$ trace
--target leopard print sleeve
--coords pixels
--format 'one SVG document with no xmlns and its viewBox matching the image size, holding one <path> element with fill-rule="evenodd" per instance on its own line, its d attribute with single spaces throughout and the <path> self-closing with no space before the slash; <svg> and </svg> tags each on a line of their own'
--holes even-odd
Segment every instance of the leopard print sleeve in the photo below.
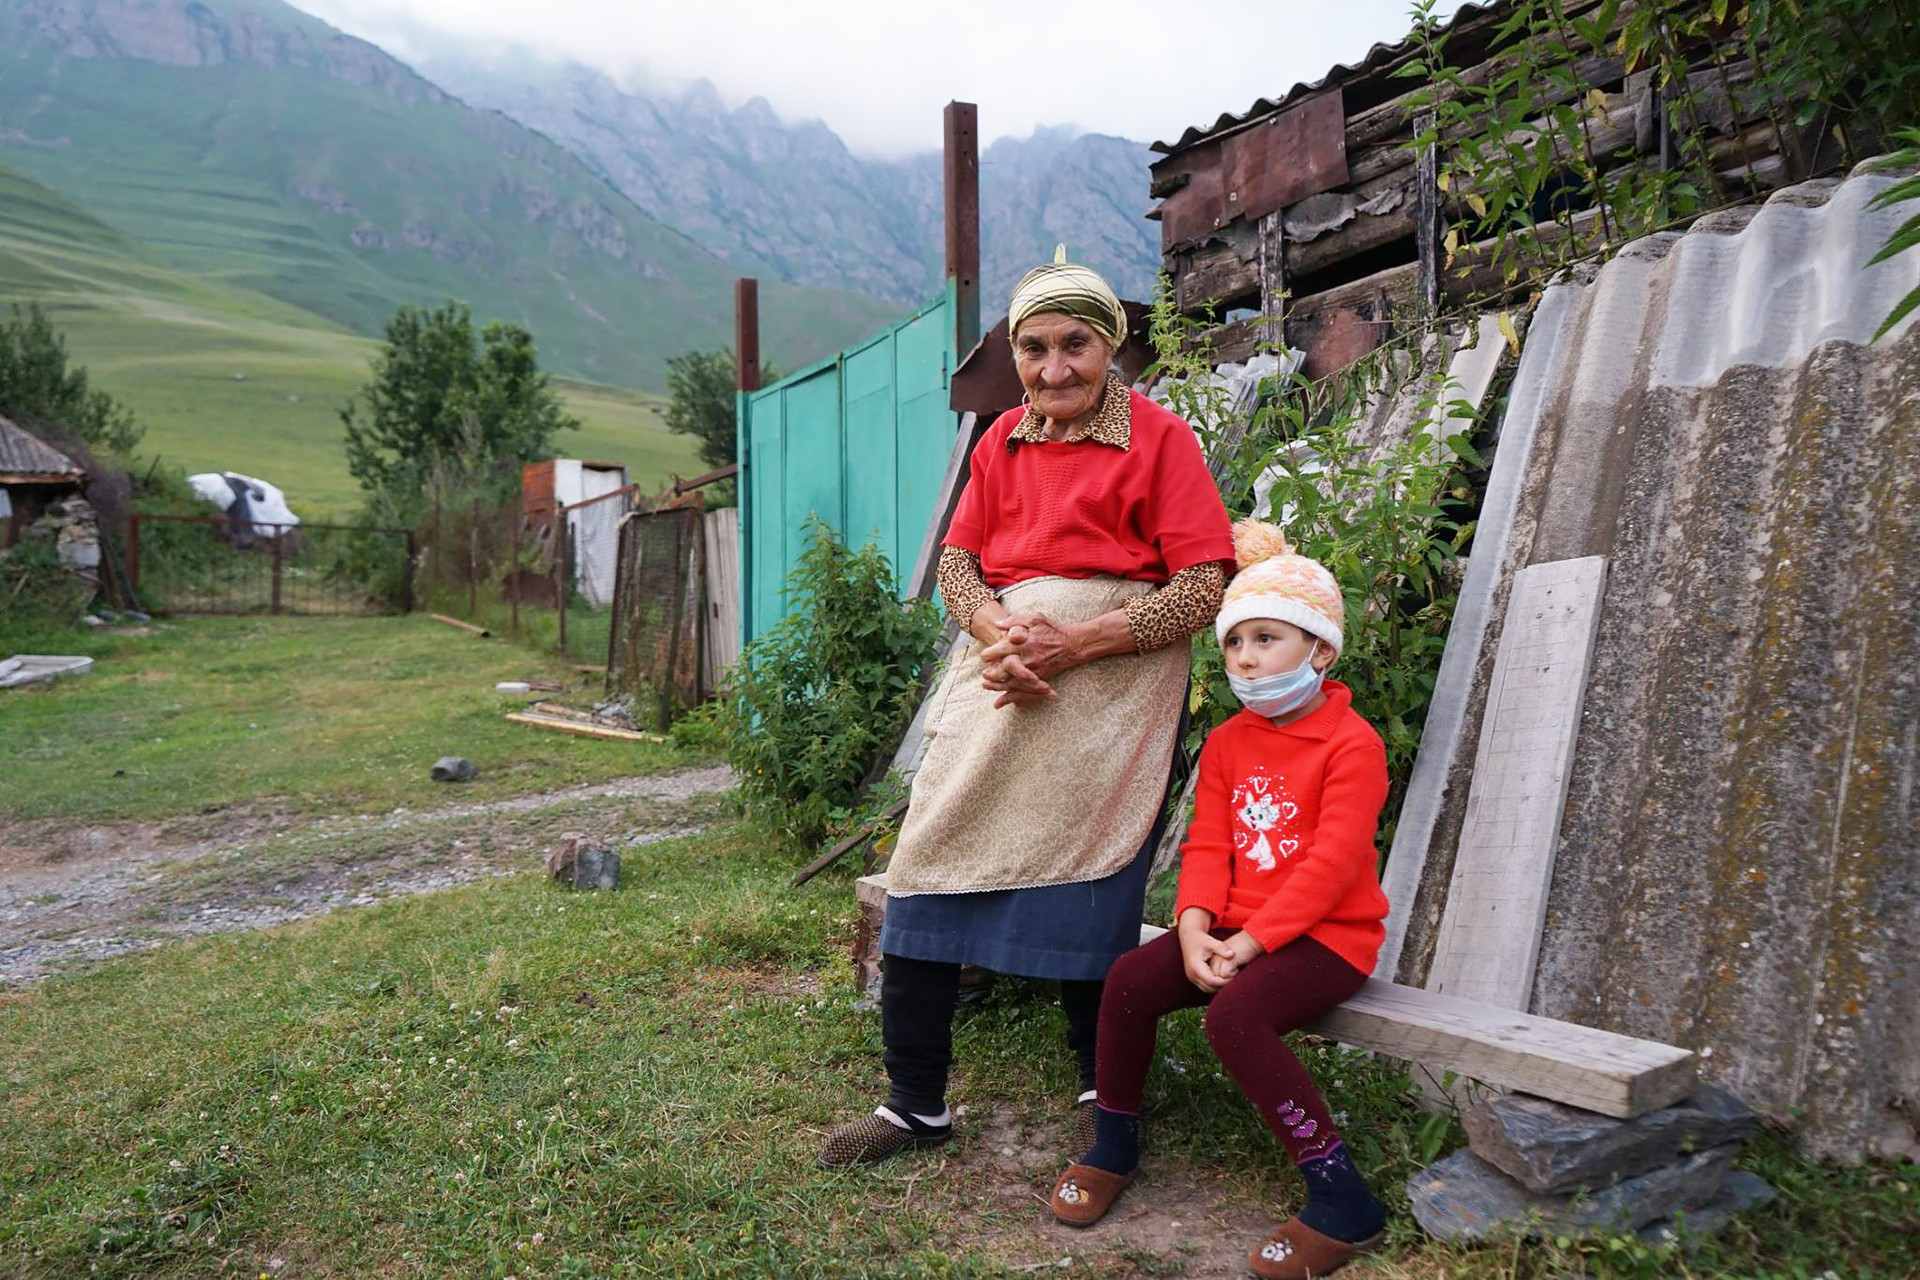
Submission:
<svg viewBox="0 0 1920 1280">
<path fill-rule="evenodd" d="M 1143 654 L 1184 640 L 1213 621 L 1219 610 L 1226 582 L 1223 566 L 1216 560 L 1184 568 L 1162 586 L 1126 600 L 1124 608 L 1137 650 Z"/>
<path fill-rule="evenodd" d="M 970 631 L 972 617 L 981 605 L 995 598 L 993 591 L 984 580 L 979 555 L 962 548 L 948 545 L 943 547 L 936 569 L 938 587 L 949 617 L 964 631 Z"/>
</svg>

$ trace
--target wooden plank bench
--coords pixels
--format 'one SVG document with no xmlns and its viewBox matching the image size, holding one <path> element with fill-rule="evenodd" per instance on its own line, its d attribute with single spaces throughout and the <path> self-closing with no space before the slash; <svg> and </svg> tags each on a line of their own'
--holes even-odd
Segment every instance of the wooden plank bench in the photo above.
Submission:
<svg viewBox="0 0 1920 1280">
<path fill-rule="evenodd" d="M 1479 1080 L 1498 1089 L 1529 1094 L 1619 1119 L 1630 1119 L 1679 1102 L 1695 1092 L 1698 1061 L 1690 1050 L 1373 979 L 1356 995 L 1308 1029 L 1339 1042 Z M 884 913 L 886 891 L 884 874 L 860 877 L 855 894 L 865 913 Z M 1143 923 L 1142 942 L 1166 931 Z"/>
</svg>

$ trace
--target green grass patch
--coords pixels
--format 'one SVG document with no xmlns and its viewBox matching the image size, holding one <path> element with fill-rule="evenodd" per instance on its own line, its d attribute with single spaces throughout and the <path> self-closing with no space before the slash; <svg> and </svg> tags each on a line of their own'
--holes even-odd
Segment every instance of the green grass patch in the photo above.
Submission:
<svg viewBox="0 0 1920 1280">
<path fill-rule="evenodd" d="M 417 615 L 397 618 L 180 619 L 149 635 L 74 632 L 34 639 L 32 651 L 90 653 L 97 661 L 91 673 L 0 696 L 9 743 L 7 776 L 0 780 L 0 817 L 18 819 L 84 815 L 87 819 L 160 818 L 246 803 L 267 804 L 298 812 L 361 811 L 482 800 L 677 767 L 690 759 L 669 746 L 576 738 L 509 723 L 502 718 L 527 700 L 494 693 L 495 682 L 538 675 L 577 684 L 582 677 L 549 656 L 468 635 Z M 434 759 L 462 754 L 479 765 L 478 779 L 456 787 L 428 780 Z"/>
</svg>

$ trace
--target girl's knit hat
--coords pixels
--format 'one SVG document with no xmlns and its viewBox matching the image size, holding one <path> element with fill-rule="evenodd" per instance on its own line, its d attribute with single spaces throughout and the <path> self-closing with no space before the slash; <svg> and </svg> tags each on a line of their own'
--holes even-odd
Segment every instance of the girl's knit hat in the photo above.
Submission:
<svg viewBox="0 0 1920 1280">
<path fill-rule="evenodd" d="M 1333 574 L 1317 561 L 1295 554 L 1280 528 L 1266 522 L 1248 519 L 1234 523 L 1233 533 L 1238 571 L 1227 586 L 1216 624 L 1216 637 L 1222 645 L 1230 628 L 1249 618 L 1267 618 L 1289 622 L 1330 645 L 1337 657 L 1343 645 L 1344 600 Z"/>
</svg>

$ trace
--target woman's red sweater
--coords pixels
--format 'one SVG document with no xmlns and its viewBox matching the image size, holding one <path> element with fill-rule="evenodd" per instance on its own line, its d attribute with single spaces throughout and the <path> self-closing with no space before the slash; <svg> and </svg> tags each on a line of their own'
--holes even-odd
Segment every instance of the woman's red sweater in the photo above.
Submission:
<svg viewBox="0 0 1920 1280">
<path fill-rule="evenodd" d="M 1351 693 L 1341 682 L 1327 681 L 1323 706 L 1284 727 L 1245 709 L 1209 734 L 1200 757 L 1195 816 L 1183 846 L 1175 914 L 1196 906 L 1211 912 L 1215 927 L 1245 930 L 1270 953 L 1303 936 L 1312 937 L 1364 973 L 1373 972 L 1389 906 L 1378 880 L 1374 837 L 1388 790 L 1384 745 L 1376 732 L 1351 708 Z"/>
</svg>

